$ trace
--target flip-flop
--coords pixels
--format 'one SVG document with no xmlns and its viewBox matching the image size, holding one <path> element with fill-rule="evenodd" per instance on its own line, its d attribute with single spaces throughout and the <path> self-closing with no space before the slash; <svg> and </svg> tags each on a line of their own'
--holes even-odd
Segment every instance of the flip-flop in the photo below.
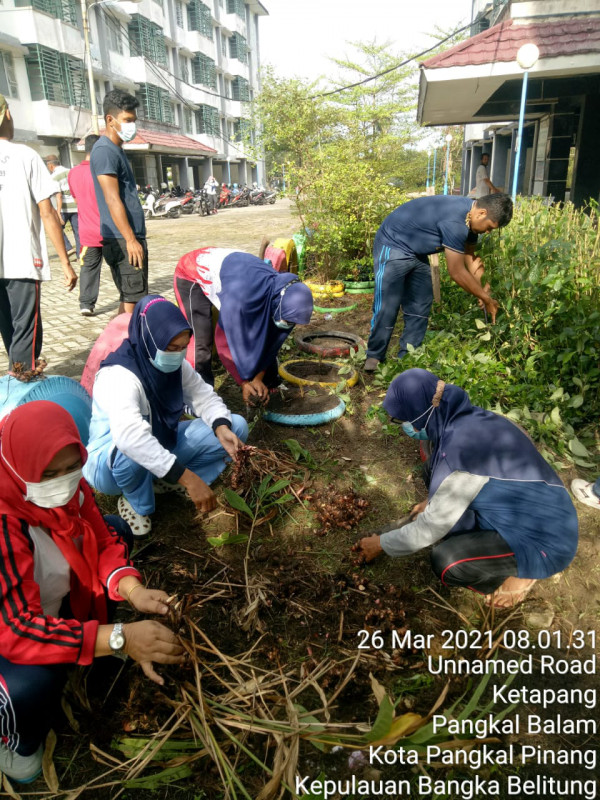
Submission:
<svg viewBox="0 0 600 800">
<path fill-rule="evenodd" d="M 492 593 L 485 596 L 484 601 L 487 606 L 500 610 L 504 610 L 513 608 L 523 602 L 537 581 L 536 579 L 531 579 L 530 584 L 526 587 L 522 589 L 514 591 L 497 589 Z M 494 600 L 506 595 L 513 597 L 513 602 L 507 605 L 497 604 Z"/>
</svg>

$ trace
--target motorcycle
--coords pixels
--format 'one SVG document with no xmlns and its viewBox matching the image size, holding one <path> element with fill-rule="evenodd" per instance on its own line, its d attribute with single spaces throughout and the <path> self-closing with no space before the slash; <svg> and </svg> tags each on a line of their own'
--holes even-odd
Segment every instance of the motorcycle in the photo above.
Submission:
<svg viewBox="0 0 600 800">
<path fill-rule="evenodd" d="M 230 202 L 232 198 L 232 193 L 230 189 L 223 183 L 219 197 L 218 204 L 218 209 L 223 208 L 230 205 Z"/>
<path fill-rule="evenodd" d="M 250 191 L 247 187 L 243 187 L 239 192 L 239 193 L 232 198 L 229 204 L 232 207 L 247 207 L 250 203 Z"/>
<path fill-rule="evenodd" d="M 179 199 L 172 197 L 170 193 L 164 194 L 157 199 L 156 194 L 153 190 L 147 195 L 144 207 L 144 215 L 146 219 L 166 217 L 171 218 L 177 218 L 181 216 L 182 212 L 182 207 Z"/>
</svg>

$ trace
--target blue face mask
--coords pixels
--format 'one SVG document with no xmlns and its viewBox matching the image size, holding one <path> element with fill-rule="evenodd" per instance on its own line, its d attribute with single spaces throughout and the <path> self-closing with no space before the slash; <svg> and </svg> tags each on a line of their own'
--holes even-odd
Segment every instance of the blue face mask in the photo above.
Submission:
<svg viewBox="0 0 600 800">
<path fill-rule="evenodd" d="M 402 425 L 403 432 L 411 438 L 419 440 L 428 440 L 428 436 L 425 430 L 423 429 L 417 431 L 411 422 L 404 422 Z"/>
<path fill-rule="evenodd" d="M 186 350 L 171 352 L 157 349 L 155 357 L 149 359 L 155 368 L 164 373 L 169 373 L 177 371 L 181 367 L 186 355 Z"/>
</svg>

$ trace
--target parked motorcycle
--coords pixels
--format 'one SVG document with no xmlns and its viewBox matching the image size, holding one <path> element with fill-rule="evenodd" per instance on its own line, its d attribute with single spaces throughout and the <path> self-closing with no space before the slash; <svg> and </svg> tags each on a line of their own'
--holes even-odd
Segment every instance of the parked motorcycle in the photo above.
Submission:
<svg viewBox="0 0 600 800">
<path fill-rule="evenodd" d="M 250 190 L 245 186 L 240 189 L 239 193 L 232 198 L 229 205 L 232 207 L 247 207 L 250 203 Z"/>
<path fill-rule="evenodd" d="M 148 193 L 144 206 L 144 214 L 146 219 L 166 217 L 171 218 L 177 218 L 181 216 L 182 212 L 182 207 L 179 199 L 172 197 L 170 193 L 164 194 L 157 198 L 157 193 L 154 191 Z"/>
<path fill-rule="evenodd" d="M 226 184 L 222 184 L 221 190 L 218 201 L 218 209 L 223 208 L 229 206 L 232 197 L 232 193 Z"/>
</svg>

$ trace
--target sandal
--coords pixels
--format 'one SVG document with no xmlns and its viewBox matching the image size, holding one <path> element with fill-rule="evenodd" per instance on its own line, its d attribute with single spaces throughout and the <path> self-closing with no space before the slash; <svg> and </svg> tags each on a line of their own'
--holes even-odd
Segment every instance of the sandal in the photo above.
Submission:
<svg viewBox="0 0 600 800">
<path fill-rule="evenodd" d="M 580 502 L 598 510 L 600 510 L 600 498 L 594 493 L 592 488 L 594 484 L 581 479 L 574 479 L 571 483 L 571 491 L 576 499 Z"/>
<path fill-rule="evenodd" d="M 124 496 L 120 496 L 118 502 L 118 511 L 121 518 L 128 523 L 135 538 L 142 538 L 150 534 L 152 527 L 150 516 L 138 514 Z"/>
<path fill-rule="evenodd" d="M 516 590 L 503 590 L 500 588 L 490 594 L 485 596 L 484 601 L 487 606 L 495 609 L 502 610 L 513 608 L 523 602 L 534 585 L 538 581 L 532 578 L 526 587 Z M 503 597 L 509 597 L 508 602 L 497 602 Z"/>
</svg>

